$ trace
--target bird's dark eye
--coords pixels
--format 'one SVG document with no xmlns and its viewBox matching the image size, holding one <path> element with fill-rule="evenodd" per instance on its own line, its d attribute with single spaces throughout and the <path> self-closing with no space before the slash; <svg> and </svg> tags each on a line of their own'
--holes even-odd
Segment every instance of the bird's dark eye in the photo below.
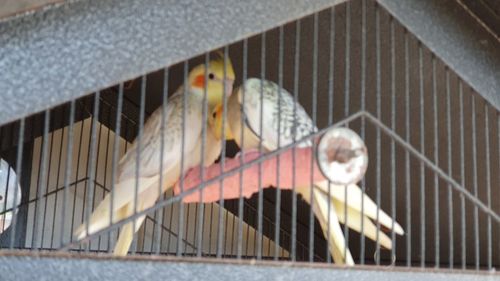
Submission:
<svg viewBox="0 0 500 281">
<path fill-rule="evenodd" d="M 212 115 L 213 118 L 216 118 L 216 112 L 213 112 Z"/>
<path fill-rule="evenodd" d="M 208 76 L 209 79 L 211 80 L 215 79 L 215 75 L 213 73 L 209 73 Z"/>
</svg>

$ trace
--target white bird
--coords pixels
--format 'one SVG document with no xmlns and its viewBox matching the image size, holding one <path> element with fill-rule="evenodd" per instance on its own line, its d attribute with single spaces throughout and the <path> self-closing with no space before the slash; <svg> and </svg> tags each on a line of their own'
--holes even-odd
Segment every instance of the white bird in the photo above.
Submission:
<svg viewBox="0 0 500 281">
<path fill-rule="evenodd" d="M 228 99 L 226 139 L 234 139 L 242 151 L 259 148 L 261 142 L 264 150 L 271 151 L 291 144 L 317 131 L 311 119 L 301 105 L 295 101 L 290 93 L 273 82 L 254 78 L 250 78 Z M 378 232 L 380 244 L 389 250 L 392 246 L 392 240 L 376 228 L 372 221 L 378 218 L 381 225 L 392 228 L 392 219 L 385 212 L 381 211 L 373 201 L 354 183 L 362 178 L 353 171 L 347 172 L 346 168 L 354 162 L 357 172 L 364 172 L 367 162 L 363 160 L 362 154 L 356 153 L 350 156 L 344 152 L 326 164 L 322 163 L 326 170 L 330 169 L 337 181 L 329 185 L 327 181 L 315 182 L 311 199 L 311 189 L 307 186 L 297 186 L 296 191 L 302 195 L 303 199 L 313 206 L 313 211 L 319 221 L 325 236 L 330 232 L 329 248 L 335 263 L 353 265 L 354 263 L 351 253 L 345 243 L 344 235 L 339 223 L 347 223 L 347 226 L 357 231 L 361 231 L 361 220 L 364 224 L 363 230 L 366 237 L 375 240 Z M 214 116 L 214 129 L 217 137 L 221 137 L 222 118 L 221 109 Z M 311 140 L 299 142 L 296 146 L 300 148 L 313 146 Z M 404 234 L 403 228 L 394 221 L 394 230 L 396 234 Z M 347 203 L 347 215 L 343 210 Z M 329 212 L 328 203 L 332 204 Z M 329 189 L 331 198 L 327 197 Z M 364 198 L 362 207 L 361 200 L 362 196 Z M 339 162 L 342 157 L 347 159 Z M 345 202 L 346 191 L 348 200 Z M 241 122 L 242 114 L 244 122 Z M 344 137 L 346 133 L 341 131 Z"/>
</svg>

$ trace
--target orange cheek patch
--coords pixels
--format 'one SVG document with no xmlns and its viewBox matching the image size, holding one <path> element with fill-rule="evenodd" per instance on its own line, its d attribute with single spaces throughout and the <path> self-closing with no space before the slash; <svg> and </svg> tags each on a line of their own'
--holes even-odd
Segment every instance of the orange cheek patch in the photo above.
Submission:
<svg viewBox="0 0 500 281">
<path fill-rule="evenodd" d="M 200 75 L 196 76 L 193 82 L 193 86 L 201 88 L 203 88 L 205 84 L 205 75 L 201 74 L 203 75 Z"/>
</svg>

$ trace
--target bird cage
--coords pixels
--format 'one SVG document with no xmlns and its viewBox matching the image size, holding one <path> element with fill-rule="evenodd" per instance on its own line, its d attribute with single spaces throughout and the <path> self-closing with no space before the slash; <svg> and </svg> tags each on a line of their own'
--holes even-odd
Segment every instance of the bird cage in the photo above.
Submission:
<svg viewBox="0 0 500 281">
<path fill-rule="evenodd" d="M 218 274 L 217 279 L 244 278 L 333 278 L 337 276 L 384 279 L 391 278 L 499 278 L 495 270 L 500 264 L 500 78 L 498 74 L 500 42 L 494 19 L 483 13 L 495 13 L 491 2 L 358 0 L 346 1 L 243 1 L 213 2 L 111 1 L 62 1 L 50 4 L 18 16 L 0 14 L 0 94 L 3 99 L 0 112 L 0 199 L 11 199 L 0 205 L 0 275 L 12 280 L 41 276 L 61 277 L 60 273 L 89 278 L 212 278 L 210 273 Z M 339 183 L 322 168 L 322 139 L 344 127 L 362 140 L 368 161 L 366 172 L 353 182 Z M 246 138 L 225 138 L 237 122 L 259 137 L 267 127 L 277 126 L 278 141 L 274 149 L 265 149 L 269 132 L 256 147 L 242 150 Z M 108 222 L 95 230 L 90 222 L 106 203 L 112 210 L 125 172 L 130 174 L 129 210 L 104 213 Z M 205 71 L 196 77 L 202 92 L 199 128 L 188 122 L 192 71 L 211 68 L 214 60 L 221 64 L 218 75 Z M 291 125 L 294 136 L 289 143 L 280 143 L 282 118 L 297 118 L 302 108 L 312 127 L 297 140 L 298 122 Z M 219 104 L 210 106 L 211 78 L 234 82 L 234 92 L 222 89 Z M 112 254 L 127 226 L 137 229 L 124 253 L 125 258 L 115 259 Z M 277 89 L 276 111 L 265 116 L 264 85 L 272 85 Z M 169 153 L 179 154 L 180 173 L 161 174 Z M 245 105 L 248 81 L 253 81 L 262 106 Z M 318 190 L 314 169 L 319 169 L 329 188 L 320 191 L 328 203 L 315 200 Z M 199 155 L 216 150 L 218 154 L 206 163 L 185 152 L 195 142 Z M 144 157 L 158 161 L 157 173 L 145 175 Z M 182 126 L 168 131 L 176 101 Z M 216 143 L 208 143 L 216 121 L 220 121 L 221 133 Z M 237 121 L 231 107 L 237 94 L 243 95 Z M 293 111 L 282 109 L 282 96 L 295 104 Z M 260 107 L 260 119 L 252 120 L 249 111 Z M 144 203 L 145 190 L 153 196 L 154 202 Z M 142 189 L 148 179 L 158 176 L 148 189 Z M 178 147 L 164 139 L 178 137 Z M 311 156 L 301 162 L 296 153 Z M 162 136 L 155 144 L 151 135 Z"/>
</svg>

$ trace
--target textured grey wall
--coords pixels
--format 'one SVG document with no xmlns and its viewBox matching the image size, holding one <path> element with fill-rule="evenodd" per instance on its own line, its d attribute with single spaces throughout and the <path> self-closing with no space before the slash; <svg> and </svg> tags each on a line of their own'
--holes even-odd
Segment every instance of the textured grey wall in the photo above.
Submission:
<svg viewBox="0 0 500 281">
<path fill-rule="evenodd" d="M 55 8 L 5 22 L 0 23 L 0 85 L 2 101 L 0 105 L 0 125 L 31 113 L 36 112 L 69 100 L 158 69 L 189 58 L 195 55 L 262 31 L 322 9 L 344 0 L 320 0 L 316 1 L 296 0 L 267 1 L 263 0 L 218 1 L 208 2 L 191 0 L 187 1 L 174 1 L 147 0 L 133 1 L 110 0 L 104 1 L 91 0 L 66 3 Z"/>
<path fill-rule="evenodd" d="M 425 280 L 432 281 L 449 281 L 498 280 L 498 274 L 480 274 L 440 272 L 431 270 L 424 272 L 414 271 L 384 270 L 368 268 L 360 269 L 346 269 L 331 267 L 309 267 L 305 264 L 293 266 L 287 264 L 267 262 L 257 266 L 247 263 L 235 264 L 220 262 L 185 262 L 172 259 L 164 261 L 138 260 L 91 259 L 19 257 L 0 256 L 0 270 L 5 280 L 41 280 L 132 280 L 184 280 L 188 281 L 197 280 L 250 280 L 351 280 L 363 281 L 382 280 L 407 281 Z M 27 266 L 31 270 L 26 270 Z"/>
</svg>

